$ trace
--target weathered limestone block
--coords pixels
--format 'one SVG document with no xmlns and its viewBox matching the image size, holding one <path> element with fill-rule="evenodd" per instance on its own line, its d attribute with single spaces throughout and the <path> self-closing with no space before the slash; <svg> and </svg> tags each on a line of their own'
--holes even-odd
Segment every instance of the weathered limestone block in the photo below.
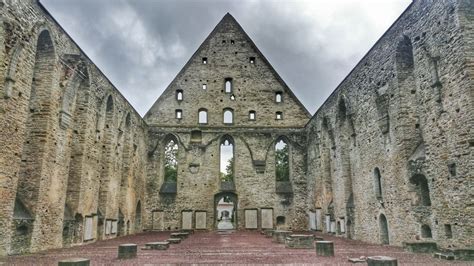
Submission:
<svg viewBox="0 0 474 266">
<path fill-rule="evenodd" d="M 403 245 L 404 249 L 411 252 L 420 253 L 430 253 L 438 251 L 436 242 L 404 242 Z"/>
<path fill-rule="evenodd" d="M 158 250 L 167 250 L 169 247 L 169 242 L 165 241 L 161 241 L 163 242 L 154 242 L 146 243 L 145 246 L 147 249 Z"/>
<path fill-rule="evenodd" d="M 297 234 L 293 234 L 286 238 L 286 248 L 290 248 L 311 249 L 314 248 L 313 241 L 314 243 L 314 236 L 312 235 Z"/>
<path fill-rule="evenodd" d="M 65 259 L 58 262 L 58 266 L 89 266 L 90 264 L 90 260 L 85 258 L 71 258 L 69 259 Z"/>
<path fill-rule="evenodd" d="M 121 259 L 128 259 L 135 258 L 137 255 L 137 244 L 133 244 L 131 243 L 129 244 L 123 244 L 119 245 L 118 252 L 118 258 Z"/>
<path fill-rule="evenodd" d="M 455 259 L 454 255 L 449 253 L 445 253 L 437 252 L 438 253 L 434 253 L 433 256 L 435 258 L 446 260 L 453 260 Z"/>
<path fill-rule="evenodd" d="M 398 264 L 397 259 L 395 258 L 390 257 L 386 256 L 371 256 L 373 257 L 368 257 L 367 260 L 368 266 L 397 266 Z"/>
<path fill-rule="evenodd" d="M 179 244 L 181 242 L 181 238 L 170 238 L 166 241 L 169 242 L 171 244 Z"/>
<path fill-rule="evenodd" d="M 316 252 L 318 256 L 334 256 L 334 245 L 332 241 L 316 241 Z"/>
<path fill-rule="evenodd" d="M 273 233 L 273 239 L 272 241 L 276 243 L 285 243 L 287 237 L 291 234 L 292 234 L 292 231 L 279 230 L 275 230 Z"/>
<path fill-rule="evenodd" d="M 170 238 L 180 238 L 182 240 L 186 239 L 189 235 L 189 233 L 187 232 L 174 232 L 176 233 L 171 233 L 170 236 Z"/>
<path fill-rule="evenodd" d="M 275 230 L 273 229 L 267 229 L 263 231 L 265 236 L 265 237 L 270 238 L 274 237 L 273 236 L 273 234 Z"/>
</svg>

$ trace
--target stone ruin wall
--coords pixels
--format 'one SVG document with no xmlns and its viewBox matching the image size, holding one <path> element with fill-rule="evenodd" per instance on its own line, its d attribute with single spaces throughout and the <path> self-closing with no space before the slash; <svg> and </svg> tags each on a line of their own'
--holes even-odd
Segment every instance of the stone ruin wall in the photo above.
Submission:
<svg viewBox="0 0 474 266">
<path fill-rule="evenodd" d="M 202 201 L 197 190 L 211 197 L 220 191 L 219 184 L 211 182 L 219 163 L 217 139 L 230 133 L 235 141 L 239 171 L 235 183 L 240 203 L 239 228 L 243 228 L 244 208 L 273 208 L 275 217 L 281 214 L 287 217 L 287 227 L 294 229 L 309 228 L 307 212 L 319 211 L 317 227 L 327 232 L 324 215 L 328 213 L 339 235 L 376 243 L 382 242 L 380 225 L 386 217 L 389 243 L 395 246 L 416 239 L 428 240 L 426 226 L 430 228 L 433 240 L 443 247 L 472 248 L 473 223 L 472 196 L 474 130 L 473 99 L 473 7 L 471 1 L 415 1 L 338 87 L 304 128 L 299 122 L 284 129 L 262 130 L 239 130 L 219 129 L 202 132 L 201 146 L 191 142 L 193 127 L 149 127 L 124 98 L 44 9 L 35 1 L 0 1 L 0 75 L 6 78 L 0 83 L 0 144 L 0 193 L 2 200 L 0 207 L 0 255 L 28 252 L 79 244 L 153 228 L 153 211 L 169 209 L 169 218 L 165 228 L 181 228 L 182 210 L 207 211 L 207 227 L 213 228 L 213 201 Z M 290 205 L 281 204 L 284 197 L 275 193 L 274 160 L 267 160 L 264 173 L 255 175 L 255 166 L 250 163 L 256 154 L 273 157 L 273 150 L 263 147 L 284 134 L 290 142 L 293 197 Z M 163 184 L 160 149 L 170 133 L 179 139 L 183 163 L 178 178 L 191 181 L 177 186 L 184 191 L 169 204 L 158 192 Z M 202 160 L 202 180 L 195 180 L 189 165 Z M 86 220 L 93 223 L 91 240 L 84 240 Z M 106 234 L 107 219 L 116 222 L 116 233 Z"/>
<path fill-rule="evenodd" d="M 1 120 L 0 139 L 2 150 L 0 159 L 1 179 L 0 194 L 2 198 L 0 221 L 0 254 L 10 254 L 56 248 L 82 243 L 87 216 L 93 218 L 95 224 L 101 220 L 106 224 L 106 219 L 115 219 L 120 234 L 133 233 L 137 222 L 136 207 L 139 201 L 144 202 L 146 138 L 146 125 L 135 110 L 44 9 L 34 1 L 0 1 L 0 57 L 2 61 L 0 75 L 4 78 L 0 84 L 0 106 Z M 113 237 L 118 234 L 106 234 L 104 227 L 99 225 L 98 233 L 93 233 L 91 241 Z M 118 221 L 119 211 L 122 218 Z M 142 228 L 138 223 L 137 230 Z"/>
<path fill-rule="evenodd" d="M 317 112 L 307 126 L 308 142 L 308 203 L 311 210 L 320 209 L 321 214 L 319 218 L 322 230 L 326 231 L 326 213 L 335 224 L 335 231 L 339 235 L 376 243 L 382 243 L 381 233 L 384 215 L 388 225 L 388 240 L 390 244 L 400 245 L 405 241 L 436 241 L 440 247 L 467 248 L 473 245 L 473 216 L 472 197 L 474 129 L 473 110 L 473 5 L 467 1 L 415 1 L 374 46 L 337 88 Z M 428 233 L 427 225 L 431 231 L 431 238 Z"/>
</svg>

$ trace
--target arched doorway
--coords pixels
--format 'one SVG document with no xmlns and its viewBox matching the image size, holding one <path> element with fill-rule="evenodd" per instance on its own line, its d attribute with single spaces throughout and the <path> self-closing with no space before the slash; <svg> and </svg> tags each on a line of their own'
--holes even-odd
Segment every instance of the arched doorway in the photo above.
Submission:
<svg viewBox="0 0 474 266">
<path fill-rule="evenodd" d="M 215 211 L 214 220 L 214 227 L 219 230 L 232 230 L 237 228 L 237 194 L 230 192 L 223 192 L 215 195 L 214 200 Z"/>
<path fill-rule="evenodd" d="M 389 236 L 388 225 L 387 220 L 384 214 L 381 214 L 379 218 L 380 234 L 380 239 L 382 244 L 389 244 Z"/>
</svg>

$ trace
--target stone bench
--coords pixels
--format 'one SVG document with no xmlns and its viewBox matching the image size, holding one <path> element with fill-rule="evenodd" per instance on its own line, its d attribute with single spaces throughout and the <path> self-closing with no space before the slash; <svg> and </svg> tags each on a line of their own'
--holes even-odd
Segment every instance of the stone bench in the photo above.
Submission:
<svg viewBox="0 0 474 266">
<path fill-rule="evenodd" d="M 181 242 L 181 238 L 170 238 L 166 241 L 169 242 L 171 244 L 179 244 Z"/>
<path fill-rule="evenodd" d="M 187 238 L 189 235 L 189 233 L 185 232 L 174 232 L 176 233 L 171 233 L 170 236 L 170 238 L 178 238 L 182 239 L 182 240 Z"/>
<path fill-rule="evenodd" d="M 90 260 L 85 258 L 68 258 L 70 259 L 65 259 L 58 262 L 58 266 L 89 266 L 90 264 Z"/>
<path fill-rule="evenodd" d="M 272 242 L 279 243 L 285 243 L 287 237 L 291 234 L 292 234 L 292 231 L 278 230 L 273 231 Z"/>
<path fill-rule="evenodd" d="M 438 253 L 434 253 L 433 256 L 435 258 L 447 260 L 453 260 L 455 259 L 454 254 L 445 253 L 437 252 Z"/>
<path fill-rule="evenodd" d="M 273 229 L 265 229 L 263 232 L 266 238 L 272 238 L 273 236 L 273 234 L 275 230 Z"/>
<path fill-rule="evenodd" d="M 384 256 L 372 256 L 367 258 L 367 262 L 368 266 L 397 266 L 398 264 L 397 259 L 392 257 Z"/>
<path fill-rule="evenodd" d="M 120 244 L 118 248 L 118 258 L 121 259 L 126 259 L 135 258 L 137 255 L 137 244 Z"/>
<path fill-rule="evenodd" d="M 332 241 L 316 241 L 316 254 L 319 256 L 334 256 L 334 245 Z"/>
<path fill-rule="evenodd" d="M 165 241 L 161 242 L 154 242 L 146 243 L 145 245 L 145 249 L 154 250 L 167 250 L 169 247 L 169 242 Z"/>
<path fill-rule="evenodd" d="M 314 248 L 313 241 L 314 243 L 314 237 L 313 235 L 299 234 L 290 234 L 286 239 L 286 247 L 288 248 L 303 249 L 310 249 Z"/>
<path fill-rule="evenodd" d="M 406 251 L 417 253 L 432 253 L 438 251 L 437 246 L 438 245 L 434 242 L 403 242 L 403 246 Z"/>
</svg>

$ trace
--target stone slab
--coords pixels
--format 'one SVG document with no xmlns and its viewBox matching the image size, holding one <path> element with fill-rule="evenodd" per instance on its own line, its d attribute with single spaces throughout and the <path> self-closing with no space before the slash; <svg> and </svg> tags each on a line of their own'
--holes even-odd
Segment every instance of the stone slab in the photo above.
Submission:
<svg viewBox="0 0 474 266">
<path fill-rule="evenodd" d="M 368 266 L 397 266 L 398 264 L 398 262 L 396 258 L 385 256 L 372 256 L 367 258 L 367 262 Z"/>
<path fill-rule="evenodd" d="M 135 258 L 137 254 L 137 244 L 134 244 L 130 243 L 128 244 L 123 244 L 119 245 L 118 250 L 118 258 L 121 259 L 128 259 Z"/>
<path fill-rule="evenodd" d="M 258 214 L 256 209 L 252 209 L 248 210 L 245 210 L 245 228 L 248 229 L 257 229 L 258 227 Z"/>
<path fill-rule="evenodd" d="M 166 241 L 169 242 L 171 244 L 179 244 L 181 242 L 181 238 L 170 238 Z"/>
<path fill-rule="evenodd" d="M 58 262 L 58 266 L 89 266 L 90 264 L 90 260 L 85 258 L 68 258 L 70 259 L 65 259 Z"/>
<path fill-rule="evenodd" d="M 286 239 L 286 243 L 285 243 L 287 248 L 304 249 L 310 249 L 314 248 L 314 243 L 313 245 L 314 240 L 314 236 L 312 235 L 298 234 L 290 234 Z"/>
<path fill-rule="evenodd" d="M 147 249 L 158 250 L 165 250 L 169 248 L 169 242 L 165 241 L 161 241 L 163 242 L 154 242 L 146 243 L 145 246 Z"/>
</svg>

